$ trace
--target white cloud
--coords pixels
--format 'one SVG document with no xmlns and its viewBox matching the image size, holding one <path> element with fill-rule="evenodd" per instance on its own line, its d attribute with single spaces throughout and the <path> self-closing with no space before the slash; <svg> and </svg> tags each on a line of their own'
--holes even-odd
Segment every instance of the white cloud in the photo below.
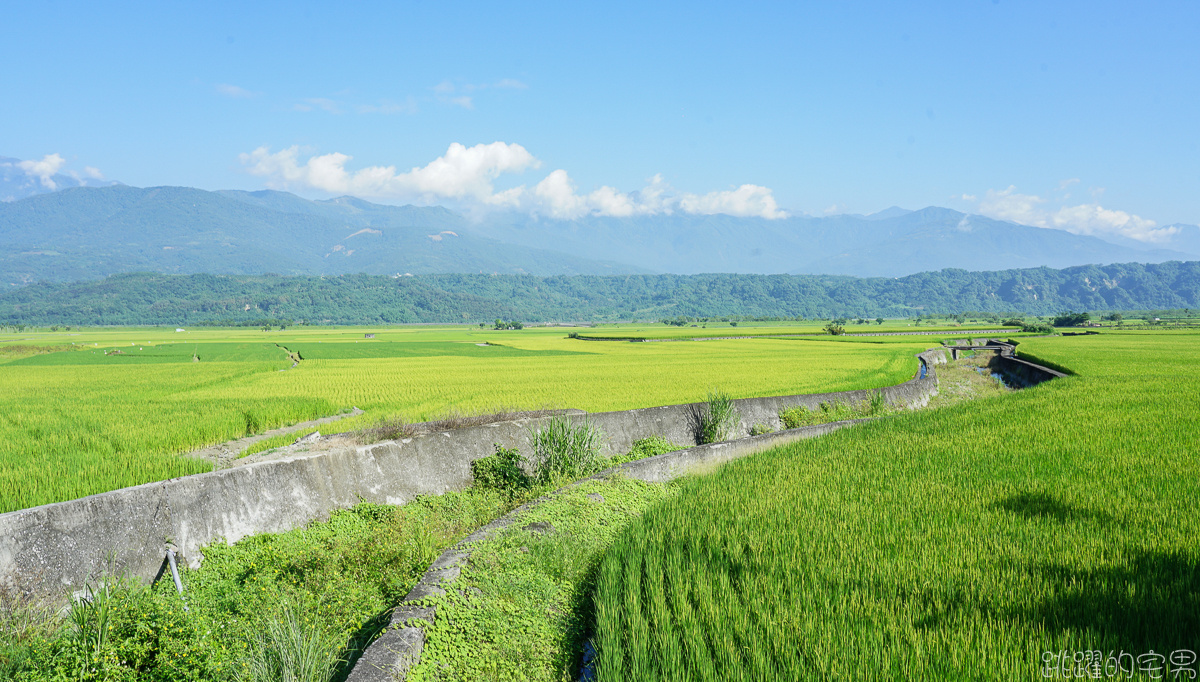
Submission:
<svg viewBox="0 0 1200 682">
<path fill-rule="evenodd" d="M 1048 199 L 1035 195 L 1018 193 L 1014 185 L 999 191 L 989 189 L 978 205 L 978 212 L 985 216 L 1037 227 L 1063 230 L 1077 234 L 1097 236 L 1114 235 L 1150 243 L 1162 243 L 1180 230 L 1174 227 L 1158 228 L 1156 222 L 1124 211 L 1107 209 L 1097 203 L 1063 206 L 1053 209 L 1047 208 Z M 1079 181 L 1072 179 L 1059 184 L 1060 191 Z"/>
<path fill-rule="evenodd" d="M 1047 201 L 1039 196 L 1016 193 L 1016 187 L 1010 185 L 1007 189 L 1000 191 L 989 189 L 979 204 L 978 210 L 983 215 L 1004 220 L 1041 227 L 1049 227 L 1046 223 L 1045 211 L 1039 207 Z"/>
<path fill-rule="evenodd" d="M 492 87 L 499 89 L 522 89 L 520 90 L 528 89 L 528 85 L 518 80 L 514 79 L 505 78 L 496 82 Z"/>
<path fill-rule="evenodd" d="M 90 178 L 98 180 L 104 180 L 105 178 L 102 172 L 97 168 L 89 166 L 84 167 L 84 175 Z"/>
<path fill-rule="evenodd" d="M 446 98 L 448 102 L 469 110 L 474 109 L 473 101 L 471 96 L 461 95 L 463 96 L 457 96 Z"/>
<path fill-rule="evenodd" d="M 1080 178 L 1070 178 L 1060 181 L 1058 187 L 1058 191 L 1062 192 L 1071 186 L 1080 182 Z"/>
<path fill-rule="evenodd" d="M 294 146 L 272 154 L 267 147 L 261 147 L 248 154 L 238 156 L 251 174 L 267 177 L 282 185 L 299 185 L 329 192 L 378 198 L 421 197 L 430 200 L 443 198 L 488 201 L 493 195 L 493 182 L 501 173 L 518 172 L 538 165 L 538 161 L 520 145 L 496 142 L 491 144 L 480 144 L 469 148 L 457 143 L 451 144 L 446 153 L 427 165 L 404 173 L 397 173 L 395 166 L 373 166 L 349 173 L 344 166 L 352 157 L 339 153 L 312 156 L 302 165 L 299 161 L 299 148 Z"/>
<path fill-rule="evenodd" d="M 425 166 L 398 173 L 395 166 L 373 166 L 350 172 L 345 167 L 352 157 L 338 153 L 311 156 L 302 161 L 300 148 L 295 146 L 273 153 L 266 146 L 238 156 L 249 173 L 266 178 L 270 187 L 305 187 L 331 193 L 386 199 L 417 199 L 427 202 L 447 199 L 474 203 L 478 207 L 511 208 L 558 219 L 573 219 L 588 215 L 623 217 L 638 215 L 668 214 L 678 211 L 695 214 L 724 214 L 778 219 L 788 215 L 778 207 L 770 188 L 747 184 L 734 189 L 703 194 L 677 193 L 657 174 L 639 192 L 626 193 L 607 185 L 581 195 L 565 169 L 555 169 L 531 188 L 524 184 L 497 191 L 494 183 L 502 174 L 518 174 L 542 164 L 521 145 L 498 142 L 467 147 L 458 143 L 451 144 L 445 154 Z"/>
<path fill-rule="evenodd" d="M 241 98 L 246 99 L 258 96 L 260 93 L 254 92 L 235 85 L 220 83 L 215 86 L 216 91 L 222 95 L 233 98 Z"/>
<path fill-rule="evenodd" d="M 737 216 L 753 216 L 771 219 L 787 217 L 787 214 L 779 209 L 770 189 L 759 185 L 744 184 L 734 190 L 713 192 L 702 195 L 684 194 L 680 200 L 680 206 L 686 213 L 715 214 L 719 213 Z"/>
<path fill-rule="evenodd" d="M 1144 242 L 1157 243 L 1168 241 L 1170 237 L 1179 232 L 1179 228 L 1175 227 L 1158 228 L 1155 221 L 1145 219 L 1123 211 L 1106 209 L 1098 204 L 1083 204 L 1075 206 L 1063 207 L 1051 215 L 1050 220 L 1055 227 L 1079 234 L 1094 235 L 1116 234 Z"/>
<path fill-rule="evenodd" d="M 45 188 L 51 190 L 57 189 L 57 185 L 52 177 L 65 165 L 66 161 L 58 153 L 45 155 L 41 161 L 25 160 L 16 164 L 27 176 L 38 179 Z"/>
</svg>

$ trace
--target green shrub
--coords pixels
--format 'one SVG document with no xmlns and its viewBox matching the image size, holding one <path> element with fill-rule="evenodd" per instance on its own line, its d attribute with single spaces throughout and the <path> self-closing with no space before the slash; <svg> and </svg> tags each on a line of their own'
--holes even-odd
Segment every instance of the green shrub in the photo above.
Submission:
<svg viewBox="0 0 1200 682">
<path fill-rule="evenodd" d="M 531 460 L 534 478 L 541 484 L 561 480 L 573 480 L 595 472 L 602 439 L 601 431 L 586 417 L 577 425 L 565 416 L 547 418 L 531 435 L 533 454 Z"/>
<path fill-rule="evenodd" d="M 503 492 L 512 496 L 529 487 L 530 483 L 529 477 L 521 466 L 525 459 L 516 448 L 507 449 L 498 444 L 494 444 L 495 451 L 494 455 L 471 461 L 471 471 L 476 486 Z"/>
<path fill-rule="evenodd" d="M 750 436 L 756 436 L 774 432 L 774 428 L 767 424 L 759 422 L 753 425 L 750 429 Z"/>
<path fill-rule="evenodd" d="M 684 447 L 671 442 L 662 436 L 655 435 L 634 441 L 631 449 L 628 455 L 628 461 L 646 458 L 682 449 Z"/>
</svg>

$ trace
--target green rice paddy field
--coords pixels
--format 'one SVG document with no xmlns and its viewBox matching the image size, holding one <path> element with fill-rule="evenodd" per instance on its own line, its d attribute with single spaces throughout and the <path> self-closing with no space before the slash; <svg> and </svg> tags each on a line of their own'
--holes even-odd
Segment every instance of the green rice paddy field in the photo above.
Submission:
<svg viewBox="0 0 1200 682">
<path fill-rule="evenodd" d="M 1018 350 L 1072 369 L 1076 375 L 1012 394 L 882 420 L 739 460 L 710 475 L 684 481 L 676 495 L 650 509 L 619 536 L 600 562 L 594 595 L 597 680 L 1000 679 L 1095 677 L 1109 665 L 1110 677 L 1192 679 L 1200 646 L 1200 339 L 1196 332 L 1142 334 L 1106 332 L 1100 336 L 1026 339 Z"/>
<path fill-rule="evenodd" d="M 0 336 L 0 513 L 208 470 L 212 464 L 179 453 L 360 407 L 367 414 L 322 427 L 323 433 L 366 426 L 383 417 L 401 416 L 415 422 L 456 410 L 469 413 L 505 408 L 573 407 L 591 411 L 617 410 L 702 400 L 710 388 L 719 387 L 738 398 L 876 387 L 907 381 L 917 367 L 913 355 L 931 344 L 928 338 L 887 337 L 890 343 L 771 339 L 662 343 L 590 342 L 567 338 L 568 330 L 549 327 L 500 332 L 472 327 L 398 327 L 380 329 L 314 328 L 280 331 L 214 329 L 178 332 L 162 328 L 86 330 L 81 332 L 27 332 Z M 788 329 L 777 325 L 765 328 L 739 327 L 739 334 Z M 295 368 L 289 351 L 303 358 Z"/>
</svg>

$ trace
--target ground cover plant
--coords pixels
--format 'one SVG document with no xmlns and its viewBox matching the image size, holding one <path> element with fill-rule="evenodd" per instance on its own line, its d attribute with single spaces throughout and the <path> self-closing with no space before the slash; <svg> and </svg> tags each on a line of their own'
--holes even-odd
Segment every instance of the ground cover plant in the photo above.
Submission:
<svg viewBox="0 0 1200 682">
<path fill-rule="evenodd" d="M 183 596 L 178 595 L 169 577 L 149 588 L 108 574 L 92 582 L 94 599 L 77 603 L 67 619 L 47 614 L 19 633 L 6 629 L 0 640 L 0 679 L 34 682 L 56 680 L 195 681 L 323 680 L 346 673 L 359 653 L 387 622 L 388 610 L 404 596 L 440 551 L 525 499 L 479 485 L 464 492 L 421 498 L 400 508 L 367 503 L 333 514 L 330 520 L 285 533 L 253 536 L 228 547 L 219 543 L 205 548 L 203 565 L 197 570 L 182 569 Z M 30 607 L 15 610 L 27 622 Z"/>
<path fill-rule="evenodd" d="M 524 513 L 513 524 L 490 539 L 477 543 L 454 588 L 430 600 L 438 609 L 419 662 L 408 674 L 411 681 L 512 679 L 553 681 L 577 678 L 591 620 L 590 597 L 596 565 L 618 531 L 652 505 L 671 496 L 672 488 L 617 476 L 570 487 Z"/>
<path fill-rule="evenodd" d="M 822 402 L 815 410 L 802 406 L 796 406 L 781 411 L 779 415 L 783 427 L 788 429 L 846 420 L 883 416 L 896 410 L 888 404 L 882 392 L 873 392 L 868 400 L 857 403 L 839 402 Z"/>
<path fill-rule="evenodd" d="M 470 415 L 502 405 L 509 409 L 540 409 L 548 406 L 600 411 L 687 403 L 717 384 L 737 398 L 886 386 L 910 379 L 921 342 L 862 345 L 763 339 L 677 344 L 598 343 L 569 339 L 564 329 L 546 328 L 501 331 L 461 327 L 335 328 L 186 330 L 152 329 L 110 329 L 49 332 L 24 330 L 0 335 L 0 348 L 21 347 L 0 357 L 0 513 L 211 469 L 211 463 L 176 456 L 192 450 L 359 407 L 366 414 L 319 427 L 323 434 L 375 427 L 382 420 L 418 421 L 441 417 L 453 409 Z"/>
<path fill-rule="evenodd" d="M 1127 668 L 1162 661 L 1161 668 L 1197 665 L 1184 661 L 1200 640 L 1200 523 L 1194 504 L 1200 497 L 1200 432 L 1190 426 L 1200 408 L 1200 334 L 1143 335 L 1106 333 L 1098 336 L 1025 340 L 1018 349 L 1072 368 L 1078 375 L 934 411 L 906 413 L 735 461 L 713 475 L 685 481 L 676 496 L 650 509 L 620 536 L 602 560 L 594 589 L 598 679 L 1030 679 L 1043 675 L 1076 676 L 1075 652 L 1098 651 Z"/>
</svg>

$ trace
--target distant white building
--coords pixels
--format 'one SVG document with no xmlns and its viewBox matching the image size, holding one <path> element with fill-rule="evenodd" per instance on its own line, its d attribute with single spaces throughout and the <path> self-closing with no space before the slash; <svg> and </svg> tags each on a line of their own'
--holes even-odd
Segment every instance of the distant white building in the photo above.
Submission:
<svg viewBox="0 0 1200 682">
<path fill-rule="evenodd" d="M 183 328 L 176 328 L 175 332 L 185 332 L 185 329 Z"/>
</svg>

